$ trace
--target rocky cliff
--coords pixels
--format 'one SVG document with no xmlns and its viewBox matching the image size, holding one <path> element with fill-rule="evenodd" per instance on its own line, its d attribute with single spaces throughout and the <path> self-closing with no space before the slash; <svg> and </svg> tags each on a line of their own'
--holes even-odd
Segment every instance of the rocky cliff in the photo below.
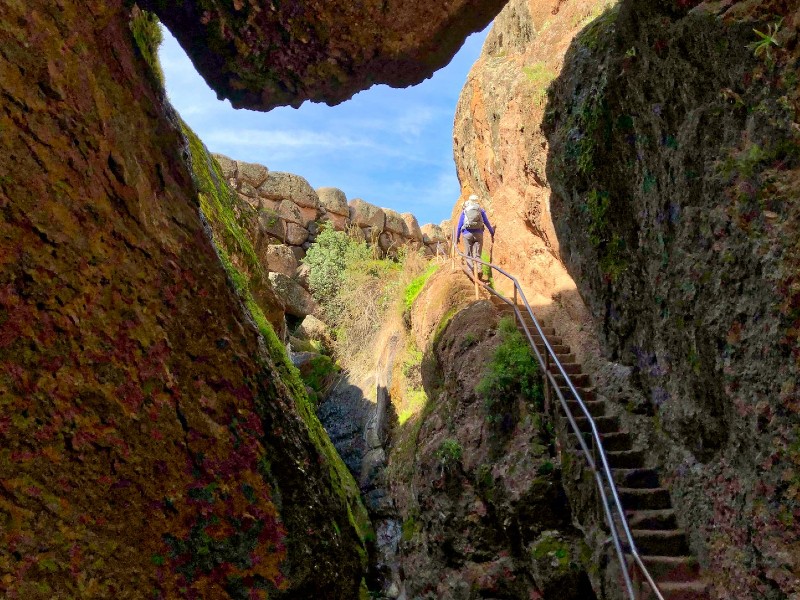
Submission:
<svg viewBox="0 0 800 600">
<path fill-rule="evenodd" d="M 656 438 L 657 459 L 671 475 L 672 494 L 701 561 L 714 575 L 718 597 L 783 598 L 800 594 L 800 522 L 798 348 L 798 220 L 800 213 L 800 144 L 797 29 L 800 19 L 797 4 L 768 2 L 663 4 L 656 8 L 641 2 L 624 2 L 588 27 L 574 42 L 548 105 L 549 177 L 553 190 L 552 210 L 564 260 L 597 320 L 609 358 L 631 367 L 630 379 L 646 400 L 630 409 L 645 413 Z"/>
<path fill-rule="evenodd" d="M 11 2 L 0 6 L 0 124 L 0 389 L 2 446 L 0 456 L 0 593 L 9 598 L 74 597 L 358 597 L 363 587 L 365 529 L 348 473 L 334 454 L 273 331 L 224 260 L 224 246 L 214 246 L 201 214 L 215 194 L 191 176 L 184 138 L 140 47 L 135 46 L 128 7 L 123 2 Z M 450 40 L 447 52 L 452 52 L 467 29 L 449 20 L 459 12 L 449 6 L 401 20 L 406 50 L 419 59 L 411 70 L 424 77 L 445 58 L 429 51 L 431 31 Z M 232 60 L 218 42 L 192 52 L 196 62 L 215 64 L 218 72 L 239 80 L 238 68 L 265 70 L 264 54 L 255 47 L 270 36 L 251 27 L 235 30 L 252 41 Z M 344 90 L 351 75 L 355 86 L 393 77 L 381 68 L 386 56 L 379 51 L 336 78 Z M 201 2 L 179 4 L 197 17 L 196 26 L 234 23 L 242 7 L 210 10 Z M 280 99 L 297 103 L 315 92 L 292 84 L 293 77 L 277 67 L 268 74 L 269 85 L 286 90 Z M 166 3 L 155 3 L 184 42 L 193 28 L 168 17 Z M 337 34 L 336 18 L 318 20 L 317 27 Z M 363 34 L 382 40 L 382 30 L 359 23 Z M 248 2 L 247 15 L 270 11 L 268 7 Z M 301 58 L 288 67 L 303 73 Z"/>
<path fill-rule="evenodd" d="M 718 598 L 785 598 L 800 594 L 798 464 L 798 363 L 797 223 L 799 159 L 797 2 L 642 2 L 600 3 L 554 2 L 547 6 L 514 0 L 502 11 L 464 90 L 456 117 L 455 154 L 464 191 L 483 193 L 500 225 L 495 257 L 513 266 L 526 285 L 543 297 L 539 311 L 556 313 L 580 356 L 593 366 L 598 392 L 609 399 L 630 430 L 641 432 L 638 444 L 665 476 L 681 522 Z M 558 276 L 560 258 L 581 295 L 563 304 L 571 289 Z M 515 248 L 504 245 L 503 226 L 514 231 Z M 588 326 L 580 333 L 570 323 Z"/>
</svg>

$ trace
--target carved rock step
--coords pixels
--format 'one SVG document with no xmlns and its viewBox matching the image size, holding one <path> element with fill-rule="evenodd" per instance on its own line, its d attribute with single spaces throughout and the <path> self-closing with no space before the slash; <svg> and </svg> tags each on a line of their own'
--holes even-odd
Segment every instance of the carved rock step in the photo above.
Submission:
<svg viewBox="0 0 800 600">
<path fill-rule="evenodd" d="M 669 582 L 657 583 L 662 594 L 665 600 L 710 600 L 707 584 L 697 581 L 692 582 Z M 645 585 L 639 600 L 654 600 L 658 597 Z"/>
<path fill-rule="evenodd" d="M 571 351 L 570 346 L 560 343 L 555 343 L 551 340 L 548 340 L 553 351 L 555 353 L 558 355 L 563 354 L 569 354 Z M 535 340 L 536 346 L 539 351 L 542 352 L 546 351 L 544 343 L 539 340 Z"/>
<path fill-rule="evenodd" d="M 563 362 L 559 360 L 564 371 L 573 379 L 572 375 L 582 374 L 582 366 L 580 363 L 568 362 Z M 559 373 L 559 371 L 555 364 L 551 362 L 550 369 L 554 374 Z"/>
<path fill-rule="evenodd" d="M 606 455 L 609 465 L 612 469 L 616 468 L 621 469 L 630 469 L 643 468 L 644 464 L 644 455 L 642 451 L 637 450 L 609 451 L 607 448 Z"/>
<path fill-rule="evenodd" d="M 631 488 L 617 487 L 623 508 L 627 511 L 644 510 L 658 510 L 671 508 L 671 502 L 668 490 L 664 488 Z"/>
<path fill-rule="evenodd" d="M 674 556 L 684 556 L 690 553 L 686 537 L 684 531 L 679 529 L 667 530 L 660 529 L 656 530 L 632 529 L 631 531 L 638 550 L 641 555 Z"/>
<path fill-rule="evenodd" d="M 627 433 L 619 432 L 600 434 L 603 446 L 606 451 L 619 451 L 630 450 L 632 442 L 630 437 Z M 658 487 L 658 480 L 656 476 L 655 481 L 655 485 L 650 486 L 646 485 L 625 485 L 620 482 L 625 480 L 618 480 L 615 476 L 615 483 L 624 487 Z M 591 442 L 592 438 L 590 433 L 586 432 L 582 434 L 586 443 L 591 449 Z M 580 446 L 578 440 L 574 433 L 570 432 L 571 438 L 573 445 L 577 450 Z M 612 469 L 612 476 L 618 471 L 638 471 L 643 469 Z"/>
<path fill-rule="evenodd" d="M 592 416 L 605 416 L 606 406 L 605 401 L 588 401 L 581 396 L 584 403 Z M 570 399 L 567 403 L 574 416 L 585 416 L 578 402 Z"/>
<path fill-rule="evenodd" d="M 584 374 L 580 374 L 570 375 L 570 379 L 575 387 L 587 387 L 590 383 L 590 378 L 588 374 Z M 560 387 L 566 384 L 566 379 L 559 373 L 554 374 L 556 382 Z"/>
<path fill-rule="evenodd" d="M 596 401 L 596 397 L 595 388 L 591 387 L 585 387 L 577 386 L 576 388 L 581 398 L 585 402 L 591 402 Z M 573 401 L 572 399 L 573 397 L 571 392 L 568 387 L 563 385 L 559 386 L 565 398 L 568 402 Z"/>
<path fill-rule="evenodd" d="M 641 530 L 674 530 L 678 528 L 674 509 L 628 511 L 626 512 L 629 528 Z"/>
<path fill-rule="evenodd" d="M 697 582 L 699 575 L 699 569 L 697 561 L 694 557 L 688 556 L 640 556 L 648 571 L 659 586 L 667 582 Z M 629 567 L 629 573 L 633 567 L 634 561 L 632 556 L 628 555 L 627 560 Z"/>
<path fill-rule="evenodd" d="M 597 428 L 598 432 L 602 433 L 619 432 L 619 419 L 614 416 L 602 416 L 594 418 L 594 422 Z M 576 417 L 575 419 L 576 423 L 581 430 L 587 432 L 591 432 L 591 427 L 587 418 L 585 417 Z"/>
<path fill-rule="evenodd" d="M 658 488 L 660 485 L 658 474 L 654 469 L 647 469 L 637 468 L 635 469 L 614 469 L 612 473 L 615 483 L 618 487 L 633 488 Z M 610 434 L 610 435 L 625 436 L 630 440 L 630 436 L 626 433 Z"/>
</svg>

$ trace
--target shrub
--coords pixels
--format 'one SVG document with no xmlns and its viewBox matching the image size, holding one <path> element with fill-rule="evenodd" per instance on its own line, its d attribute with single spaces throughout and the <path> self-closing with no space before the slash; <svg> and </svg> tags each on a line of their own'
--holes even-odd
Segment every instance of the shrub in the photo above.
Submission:
<svg viewBox="0 0 800 600">
<path fill-rule="evenodd" d="M 315 242 L 309 249 L 302 262 L 310 267 L 309 282 L 312 294 L 316 300 L 324 305 L 337 295 L 343 283 L 345 272 L 348 266 L 360 261 L 369 261 L 372 257 L 371 251 L 365 242 L 356 240 L 350 237 L 346 233 L 337 231 L 324 224 Z"/>
<path fill-rule="evenodd" d="M 436 453 L 436 458 L 438 459 L 440 468 L 443 474 L 452 472 L 460 463 L 463 451 L 461 445 L 457 440 L 451 438 L 443 441 Z"/>
<path fill-rule="evenodd" d="M 136 8 L 131 13 L 130 26 L 136 45 L 144 59 L 150 67 L 153 75 L 161 87 L 164 88 L 164 74 L 158 58 L 158 50 L 163 40 L 163 34 L 158 19 L 155 14 Z"/>
<path fill-rule="evenodd" d="M 512 318 L 506 317 L 501 320 L 499 326 L 499 334 L 501 341 L 488 365 L 484 376 L 476 387 L 477 393 L 485 398 L 487 408 L 492 412 L 504 405 L 508 406 L 519 396 L 541 407 L 544 398 L 541 374 L 528 342 L 517 329 Z"/>
</svg>

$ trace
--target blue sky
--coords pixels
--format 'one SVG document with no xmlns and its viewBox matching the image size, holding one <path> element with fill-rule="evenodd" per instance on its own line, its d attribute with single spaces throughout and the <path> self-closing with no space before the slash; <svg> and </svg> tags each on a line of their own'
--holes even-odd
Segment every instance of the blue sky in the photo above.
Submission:
<svg viewBox="0 0 800 600">
<path fill-rule="evenodd" d="M 266 113 L 233 109 L 227 101 L 219 101 L 197 72 L 177 42 L 166 29 L 160 55 L 170 101 L 210 150 L 240 160 L 260 163 L 275 171 L 288 171 L 305 177 L 314 188 L 330 186 L 341 188 L 349 199 L 360 198 L 377 205 L 415 214 L 421 224 L 446 220 L 460 191 L 453 160 L 452 129 L 456 103 L 471 67 L 478 57 L 488 29 L 469 37 L 450 64 L 419 85 L 405 89 L 393 89 L 383 85 L 376 86 L 335 107 L 307 102 L 298 109 L 283 107 Z"/>
</svg>

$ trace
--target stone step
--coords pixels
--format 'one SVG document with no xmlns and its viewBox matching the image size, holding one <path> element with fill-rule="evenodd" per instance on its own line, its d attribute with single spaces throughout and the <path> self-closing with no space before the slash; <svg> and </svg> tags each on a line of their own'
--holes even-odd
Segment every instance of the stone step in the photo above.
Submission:
<svg viewBox="0 0 800 600">
<path fill-rule="evenodd" d="M 708 589 L 708 585 L 700 581 L 693 581 L 691 582 L 656 582 L 662 595 L 665 600 L 709 600 L 710 597 Z M 655 600 L 659 597 L 645 584 L 642 589 L 642 593 L 638 600 Z"/>
<path fill-rule="evenodd" d="M 539 323 L 543 333 L 549 339 L 556 336 L 556 332 L 554 328 L 542 325 L 542 323 Z M 534 323 L 529 319 L 523 319 L 523 320 L 529 331 L 533 336 L 534 334 L 538 335 L 538 332 Z"/>
<path fill-rule="evenodd" d="M 699 567 L 696 559 L 691 556 L 666 556 L 640 555 L 641 559 L 651 576 L 659 585 L 668 582 L 696 582 L 699 577 Z M 629 572 L 633 573 L 632 569 L 634 564 L 634 560 L 632 556 L 628 554 L 627 559 L 629 567 Z"/>
<path fill-rule="evenodd" d="M 632 529 L 631 532 L 640 555 L 677 556 L 689 555 L 689 550 L 688 545 L 684 531 L 678 529 L 668 530 Z"/>
<path fill-rule="evenodd" d="M 646 510 L 658 510 L 671 508 L 671 501 L 668 490 L 664 488 L 633 488 L 617 487 L 623 508 L 627 511 Z"/>
<path fill-rule="evenodd" d="M 596 393 L 594 387 L 585 387 L 575 386 L 581 398 L 585 402 L 592 402 L 596 401 Z M 567 386 L 563 385 L 559 386 L 567 401 L 571 403 L 573 397 L 571 392 Z"/>
<path fill-rule="evenodd" d="M 570 375 L 570 379 L 575 387 L 588 387 L 591 383 L 589 375 L 581 373 L 581 374 Z M 554 375 L 556 383 L 560 386 L 564 386 L 566 382 L 565 378 L 559 373 L 555 373 Z"/>
<path fill-rule="evenodd" d="M 616 469 L 612 470 L 612 475 L 617 486 L 629 488 L 656 488 L 660 487 L 658 474 L 654 469 L 635 468 L 633 469 Z M 627 433 L 611 434 L 612 435 L 627 436 L 630 441 L 630 437 Z"/>
<path fill-rule="evenodd" d="M 587 409 L 592 416 L 601 416 L 605 415 L 606 409 L 606 405 L 604 401 L 586 401 L 581 393 L 581 397 Z M 585 416 L 578 402 L 568 398 L 567 403 L 574 416 Z"/>
<path fill-rule="evenodd" d="M 581 374 L 582 372 L 582 366 L 580 363 L 570 362 L 564 362 L 560 360 L 559 361 L 561 365 L 564 370 L 570 377 L 572 380 L 572 375 Z M 554 374 L 559 372 L 557 367 L 552 361 L 549 368 Z"/>
<path fill-rule="evenodd" d="M 571 347 L 562 343 L 555 343 L 549 340 L 550 341 L 550 345 L 556 355 L 567 354 L 571 353 Z M 540 352 L 545 351 L 544 343 L 539 340 L 535 340 L 537 348 Z"/>
<path fill-rule="evenodd" d="M 600 416 L 593 419 L 599 433 L 619 432 L 619 419 L 614 416 Z M 591 427 L 587 418 L 585 417 L 575 417 L 576 423 L 581 431 L 591 432 Z"/>
<path fill-rule="evenodd" d="M 626 518 L 630 529 L 651 530 L 673 530 L 678 528 L 674 509 L 670 509 L 630 511 L 626 512 Z"/>
<path fill-rule="evenodd" d="M 557 358 L 562 364 L 576 362 L 576 358 L 574 354 L 570 353 L 556 353 Z"/>
<path fill-rule="evenodd" d="M 644 464 L 644 455 L 642 451 L 636 450 L 624 450 L 622 451 L 607 451 L 606 454 L 609 466 L 613 469 L 632 469 L 643 468 Z"/>
</svg>

